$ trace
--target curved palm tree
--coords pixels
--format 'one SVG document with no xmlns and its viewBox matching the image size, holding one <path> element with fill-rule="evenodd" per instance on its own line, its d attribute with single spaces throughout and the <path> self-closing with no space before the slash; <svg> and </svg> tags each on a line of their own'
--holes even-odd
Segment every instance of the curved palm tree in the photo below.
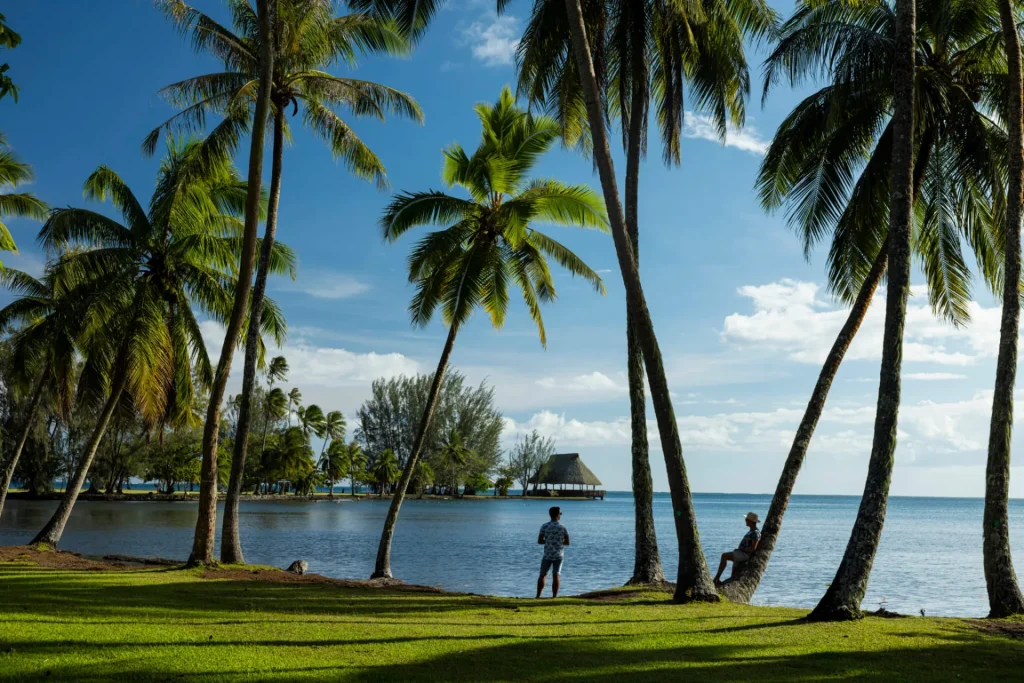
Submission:
<svg viewBox="0 0 1024 683">
<path fill-rule="evenodd" d="M 321 430 L 318 436 L 324 439 L 321 450 L 320 457 L 322 462 L 329 441 L 332 446 L 336 442 L 344 445 L 343 439 L 345 435 L 346 427 L 346 422 L 343 414 L 339 411 L 330 411 L 325 415 Z M 331 475 L 328 482 L 330 486 L 329 493 L 329 498 L 333 498 L 334 486 L 336 478 Z M 335 471 L 330 467 L 327 468 L 332 472 Z"/>
<path fill-rule="evenodd" d="M 569 186 L 554 180 L 529 180 L 528 172 L 559 137 L 559 124 L 548 116 L 531 116 L 517 107 L 510 89 L 504 88 L 496 105 L 479 104 L 475 109 L 483 127 L 483 139 L 471 157 L 457 143 L 446 149 L 442 176 L 448 187 L 459 185 L 471 195 L 466 199 L 439 192 L 404 193 L 396 196 L 379 221 L 385 240 L 394 241 L 413 228 L 424 225 L 441 225 L 444 229 L 429 234 L 417 244 L 409 258 L 409 278 L 418 288 L 409 309 L 414 325 L 427 326 L 439 306 L 449 331 L 431 386 L 416 437 L 395 492 L 382 532 L 373 577 L 391 577 L 390 548 L 397 516 L 420 456 L 458 331 L 475 309 L 482 306 L 497 329 L 503 325 L 508 305 L 508 285 L 518 286 L 539 332 L 542 345 L 547 343 L 539 303 L 554 300 L 556 293 L 547 262 L 549 256 L 573 274 L 586 280 L 601 294 L 605 289 L 599 276 L 570 250 L 530 225 L 539 222 L 606 230 L 606 214 L 598 196 L 588 186 Z"/>
<path fill-rule="evenodd" d="M 193 306 L 222 323 L 229 317 L 235 283 L 234 266 L 239 251 L 240 215 L 248 191 L 227 158 L 197 174 L 194 156 L 201 152 L 198 141 L 172 142 L 157 174 L 156 187 L 147 212 L 122 179 L 109 167 L 101 166 L 85 181 L 85 196 L 102 202 L 108 197 L 121 214 L 122 223 L 88 209 L 68 208 L 55 211 L 40 231 L 40 241 L 50 250 L 63 250 L 69 245 L 83 249 L 66 254 L 60 266 L 73 285 L 80 282 L 97 290 L 84 310 L 82 344 L 87 360 L 78 386 L 81 399 L 103 404 L 93 434 L 56 512 L 33 542 L 57 545 L 113 412 L 125 394 L 141 417 L 151 424 L 191 425 L 195 420 L 193 409 L 198 387 L 209 387 L 214 374 Z M 282 338 L 284 322 L 276 312 L 264 318 L 264 329 L 278 339 Z M 285 247 L 275 249 L 274 267 L 285 271 L 293 267 L 294 257 Z"/>
<path fill-rule="evenodd" d="M 12 337 L 14 379 L 22 380 L 11 388 L 20 389 L 20 384 L 30 387 L 19 438 L 4 468 L 0 485 L 0 516 L 15 471 L 36 419 L 39 408 L 49 391 L 54 395 L 58 415 L 65 419 L 70 416 L 74 391 L 73 382 L 79 337 L 82 333 L 83 307 L 90 293 L 85 286 L 69 292 L 60 281 L 57 264 L 49 264 L 41 280 L 21 271 L 9 269 L 0 271 L 0 282 L 17 295 L 17 299 L 0 310 L 0 330 L 14 324 L 19 324 Z"/>
<path fill-rule="evenodd" d="M 30 182 L 34 179 L 30 166 L 20 161 L 6 145 L 6 141 L 0 134 L 0 251 L 17 252 L 17 247 L 4 221 L 7 217 L 24 217 L 43 221 L 47 219 L 48 205 L 29 192 L 17 192 L 18 186 Z M 0 262 L 0 270 L 4 267 Z"/>
<path fill-rule="evenodd" d="M 397 479 L 400 473 L 397 458 L 391 449 L 385 449 L 377 458 L 371 468 L 369 473 L 373 478 L 374 482 L 380 487 L 380 497 L 383 498 L 386 492 L 387 487 Z"/>
<path fill-rule="evenodd" d="M 757 183 L 762 205 L 771 212 L 786 204 L 788 220 L 803 241 L 806 256 L 830 232 L 832 236 L 828 267 L 829 289 L 852 310 L 826 358 L 790 448 L 756 551 L 722 590 L 732 600 L 749 601 L 762 578 L 781 529 L 782 519 L 837 371 L 864 318 L 887 267 L 889 215 L 886 198 L 891 184 L 893 63 L 896 16 L 887 4 L 860 4 L 836 1 L 800 7 L 779 31 L 778 42 L 766 63 L 766 94 L 777 78 L 795 83 L 824 73 L 832 82 L 804 99 L 781 124 L 762 164 Z M 993 289 L 999 279 L 998 247 L 994 233 L 993 193 L 1002 193 L 1003 133 L 988 117 L 986 106 L 1003 65 L 991 48 L 993 27 L 986 0 L 937 0 L 921 7 L 917 44 L 917 101 L 923 104 L 914 139 L 913 197 L 918 217 L 911 246 L 928 279 L 930 301 L 936 314 L 956 325 L 967 323 L 971 272 L 963 255 L 964 243 L 975 252 L 978 270 Z M 884 70 L 863 67 L 881 57 Z"/>
<path fill-rule="evenodd" d="M 1008 135 L 1009 177 L 1004 241 L 1005 261 L 1001 326 L 986 473 L 986 491 L 983 521 L 983 541 L 984 567 L 991 617 L 1001 617 L 1024 613 L 1024 599 L 1017 581 L 1011 557 L 1008 508 L 1011 444 L 1013 421 L 1013 394 L 1015 385 L 1020 312 L 1021 230 L 1022 193 L 1024 184 L 1022 113 L 1024 107 L 1020 40 L 1017 30 L 1017 18 L 1010 0 L 997 1 L 1008 67 L 1007 74 L 1005 117 Z"/>
<path fill-rule="evenodd" d="M 696 3 L 666 3 L 659 0 L 634 0 L 630 2 L 590 1 L 582 4 L 591 49 L 601 55 L 599 80 L 609 113 L 619 118 L 626 160 L 624 220 L 635 262 L 638 266 L 639 167 L 647 147 L 649 109 L 653 103 L 663 145 L 663 159 L 668 166 L 679 165 L 686 89 L 695 107 L 711 113 L 722 136 L 729 122 L 741 127 L 750 82 L 743 44 L 744 32 L 759 37 L 775 24 L 775 13 L 760 0 L 723 3 L 712 0 Z M 580 145 L 587 154 L 592 150 L 578 68 L 573 52 L 569 20 L 563 0 L 537 0 L 517 52 L 518 90 L 536 104 L 552 112 L 561 123 L 566 143 Z M 635 558 L 630 584 L 661 583 L 664 579 L 653 519 L 653 481 L 650 471 L 643 361 L 633 309 L 627 305 L 627 361 L 632 433 L 632 483 L 635 513 Z"/>
<path fill-rule="evenodd" d="M 269 37 L 273 54 L 271 113 L 274 132 L 269 212 L 252 297 L 250 315 L 258 321 L 261 315 L 267 277 L 269 252 L 275 239 L 283 166 L 283 147 L 289 136 L 285 109 L 302 107 L 304 124 L 328 145 L 336 159 L 341 159 L 355 176 L 374 181 L 382 188 L 387 185 L 383 164 L 334 110 L 344 107 L 353 116 L 370 116 L 384 120 L 387 113 L 423 120 L 416 101 L 404 93 L 372 82 L 335 76 L 323 70 L 340 62 L 354 65 L 358 54 L 405 54 L 408 45 L 393 23 L 385 22 L 369 14 L 334 15 L 334 3 L 303 0 L 275 0 Z M 262 43 L 255 12 L 247 0 L 229 0 L 235 32 L 178 0 L 162 0 L 181 30 L 192 33 L 194 45 L 223 60 L 225 71 L 198 76 L 168 86 L 161 91 L 184 110 L 151 132 L 144 143 L 144 150 L 151 151 L 162 130 L 169 127 L 190 130 L 204 126 L 207 113 L 213 110 L 244 125 L 247 121 L 260 74 L 258 57 Z M 250 401 L 256 373 L 255 336 L 247 341 L 233 468 L 240 471 L 244 466 L 250 418 Z M 235 514 L 222 535 L 222 560 L 235 563 L 243 562 Z M 229 505 L 236 507 L 241 482 L 229 490 Z"/>
</svg>

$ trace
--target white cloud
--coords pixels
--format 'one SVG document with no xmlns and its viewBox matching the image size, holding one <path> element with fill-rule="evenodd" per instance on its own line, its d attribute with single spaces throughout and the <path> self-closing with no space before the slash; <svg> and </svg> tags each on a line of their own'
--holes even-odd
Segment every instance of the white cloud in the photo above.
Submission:
<svg viewBox="0 0 1024 683">
<path fill-rule="evenodd" d="M 719 134 L 717 126 L 711 117 L 689 111 L 685 111 L 683 136 L 688 138 L 701 139 L 721 143 L 728 147 L 733 147 L 760 156 L 765 154 L 769 146 L 769 142 L 761 138 L 758 131 L 753 125 L 748 123 L 744 128 L 740 129 L 731 124 L 727 125 L 726 136 L 724 142 Z"/>
<path fill-rule="evenodd" d="M 313 297 L 324 299 L 344 299 L 360 295 L 370 290 L 370 285 L 359 280 L 353 276 L 343 272 L 319 269 L 311 269 L 301 271 L 295 283 L 288 282 L 283 288 L 301 291 Z"/>
<path fill-rule="evenodd" d="M 821 364 L 848 316 L 848 309 L 838 307 L 821 297 L 821 288 L 814 283 L 785 279 L 762 286 L 743 286 L 736 291 L 753 302 L 753 314 L 735 313 L 725 317 L 722 334 L 725 340 L 734 344 L 783 353 L 796 362 Z M 996 307 L 986 308 L 973 301 L 968 304 L 971 320 L 969 325 L 957 328 L 936 318 L 928 303 L 925 289 L 917 286 L 908 302 L 904 347 L 904 361 L 957 366 L 973 365 L 981 358 L 993 356 L 998 345 L 1000 310 Z M 884 294 L 877 292 L 859 331 L 846 356 L 849 360 L 875 360 L 880 358 L 884 325 Z"/>
<path fill-rule="evenodd" d="M 909 380 L 922 381 L 965 380 L 967 375 L 944 372 L 922 372 L 920 373 L 909 373 L 903 375 L 903 379 Z"/>
<path fill-rule="evenodd" d="M 547 377 L 537 380 L 536 384 L 545 389 L 573 392 L 621 393 L 626 391 L 628 387 L 622 377 L 617 381 L 598 371 L 565 378 Z"/>
<path fill-rule="evenodd" d="M 507 15 L 499 17 L 493 16 L 486 21 L 477 21 L 464 28 L 462 34 L 466 42 L 470 45 L 473 56 L 487 66 L 499 66 L 511 64 L 519 43 L 519 20 L 515 17 Z"/>
</svg>

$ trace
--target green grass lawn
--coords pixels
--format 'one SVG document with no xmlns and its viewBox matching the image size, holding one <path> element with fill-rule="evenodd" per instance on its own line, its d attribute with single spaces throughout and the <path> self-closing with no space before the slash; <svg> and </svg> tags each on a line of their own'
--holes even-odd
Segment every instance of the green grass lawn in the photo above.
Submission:
<svg viewBox="0 0 1024 683">
<path fill-rule="evenodd" d="M 1024 640 L 985 633 L 963 620 L 930 618 L 868 619 L 857 623 L 810 624 L 800 621 L 805 611 L 726 604 L 677 606 L 667 602 L 664 593 L 633 594 L 624 601 L 497 599 L 315 584 L 203 578 L 198 571 L 174 569 L 103 571 L 48 569 L 25 562 L 0 562 L 0 680 L 69 680 L 240 681 L 244 680 L 469 681 L 865 680 L 1022 680 Z"/>
</svg>

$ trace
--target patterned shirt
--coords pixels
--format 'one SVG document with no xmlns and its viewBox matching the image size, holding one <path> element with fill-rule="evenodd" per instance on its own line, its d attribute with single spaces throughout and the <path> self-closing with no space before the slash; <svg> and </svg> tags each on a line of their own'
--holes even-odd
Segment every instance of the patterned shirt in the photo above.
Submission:
<svg viewBox="0 0 1024 683">
<path fill-rule="evenodd" d="M 557 521 L 553 520 L 542 525 L 540 529 L 540 536 L 544 538 L 544 559 L 555 560 L 562 559 L 564 555 L 563 547 L 567 536 L 567 529 Z"/>
<path fill-rule="evenodd" d="M 746 534 L 744 536 L 740 543 L 738 550 L 739 550 L 748 554 L 753 553 L 756 545 L 759 541 L 760 537 L 760 533 L 755 527 Z"/>
</svg>

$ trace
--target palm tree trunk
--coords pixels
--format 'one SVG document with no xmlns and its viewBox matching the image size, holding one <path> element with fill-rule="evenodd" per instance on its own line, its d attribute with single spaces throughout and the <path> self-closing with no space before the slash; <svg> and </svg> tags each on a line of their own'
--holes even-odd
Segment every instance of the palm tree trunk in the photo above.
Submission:
<svg viewBox="0 0 1024 683">
<path fill-rule="evenodd" d="M 109 397 L 100 415 L 83 457 L 79 463 L 72 478 L 68 483 L 63 497 L 55 512 L 45 526 L 40 530 L 30 544 L 34 545 L 40 543 L 56 548 L 60 540 L 66 524 L 70 517 L 74 505 L 85 481 L 102 439 L 127 383 L 127 369 L 119 363 Z"/>
<path fill-rule="evenodd" d="M 733 576 L 720 592 L 733 602 L 749 602 L 763 577 L 781 529 L 782 520 L 817 423 L 822 413 L 831 386 L 845 355 L 866 315 L 874 294 L 884 274 L 888 260 L 888 240 L 881 247 L 874 263 L 863 283 L 846 321 L 827 356 L 796 434 L 762 528 L 762 534 L 756 550 L 747 562 L 733 569 Z M 936 138 L 935 130 L 929 127 L 922 135 L 914 168 L 913 187 L 913 199 L 918 196 Z"/>
<path fill-rule="evenodd" d="M 873 562 L 881 537 L 893 467 L 901 386 L 901 368 L 903 337 L 910 272 L 910 251 L 914 180 L 914 97 L 916 10 L 914 0 L 896 0 L 897 27 L 895 68 L 890 226 L 888 235 L 889 265 L 884 333 L 877 408 L 872 446 L 864 492 L 853 529 L 843 559 L 829 588 L 809 617 L 814 620 L 848 620 L 862 617 L 860 606 L 865 594 Z"/>
<path fill-rule="evenodd" d="M 400 508 L 418 462 L 431 420 L 438 401 L 445 374 L 459 327 L 453 324 L 450 329 L 430 387 L 430 391 L 413 446 L 393 496 L 385 522 L 379 545 L 374 571 L 371 578 L 392 578 L 390 561 L 391 545 Z"/>
<path fill-rule="evenodd" d="M 271 255 L 275 240 L 278 208 L 280 196 L 283 158 L 284 113 L 280 106 L 274 117 L 274 124 L 271 179 L 267 217 L 250 307 L 250 323 L 247 332 L 241 398 L 237 422 L 231 473 L 225 502 L 221 544 L 221 561 L 227 563 L 245 563 L 240 541 L 238 510 L 243 481 L 252 408 L 252 395 L 256 377 L 262 311 Z M 264 421 L 264 444 L 267 425 Z"/>
<path fill-rule="evenodd" d="M 12 479 L 22 452 L 29 436 L 33 422 L 45 388 L 49 366 L 43 368 L 32 393 L 28 410 L 25 416 L 25 422 L 20 436 L 13 453 L 3 473 L 3 479 L 0 485 L 0 517 L 2 517 L 2 512 Z"/>
<path fill-rule="evenodd" d="M 643 359 L 632 309 L 627 305 L 627 360 L 631 423 L 632 484 L 635 513 L 635 553 L 633 574 L 627 585 L 661 583 L 665 581 L 658 547 L 653 514 L 653 482 L 649 460 Z M 635 264 L 639 270 L 638 234 L 638 195 L 640 162 L 643 130 L 647 114 L 644 95 L 640 90 L 647 85 L 636 77 L 631 104 L 626 161 L 625 196 L 625 221 Z"/>
<path fill-rule="evenodd" d="M 1020 44 L 1010 0 L 1000 0 L 999 9 L 1008 61 L 1008 105 L 1007 128 L 1009 151 L 1009 174 L 1005 244 L 1005 266 L 1000 337 L 988 452 L 983 530 L 984 569 L 990 608 L 990 617 L 1002 617 L 1024 613 L 1024 598 L 1018 585 L 1011 558 L 1008 507 L 1012 428 L 1013 424 L 1013 397 L 1018 353 L 1017 349 L 1020 317 L 1021 225 L 1022 184 L 1024 180 L 1024 158 L 1022 154 L 1022 83 Z"/>
<path fill-rule="evenodd" d="M 634 314 L 635 328 L 642 352 L 652 399 L 655 410 L 671 494 L 679 553 L 679 566 L 675 596 L 677 602 L 700 601 L 718 601 L 718 597 L 701 548 L 679 434 L 660 351 L 626 229 L 605 128 L 600 96 L 587 40 L 580 0 L 565 0 L 576 59 L 593 139 L 594 157 L 599 173 L 629 308 Z"/>
<path fill-rule="evenodd" d="M 237 341 L 247 312 L 252 282 L 258 231 L 265 124 L 269 107 L 273 61 L 270 31 L 269 0 L 256 0 L 261 48 L 259 59 L 260 84 L 255 106 L 249 160 L 243 241 L 233 307 L 214 380 L 211 387 L 202 445 L 201 483 L 198 516 L 193 546 L 188 562 L 190 566 L 213 563 L 216 521 L 217 489 L 217 453 L 221 407 Z"/>
</svg>

